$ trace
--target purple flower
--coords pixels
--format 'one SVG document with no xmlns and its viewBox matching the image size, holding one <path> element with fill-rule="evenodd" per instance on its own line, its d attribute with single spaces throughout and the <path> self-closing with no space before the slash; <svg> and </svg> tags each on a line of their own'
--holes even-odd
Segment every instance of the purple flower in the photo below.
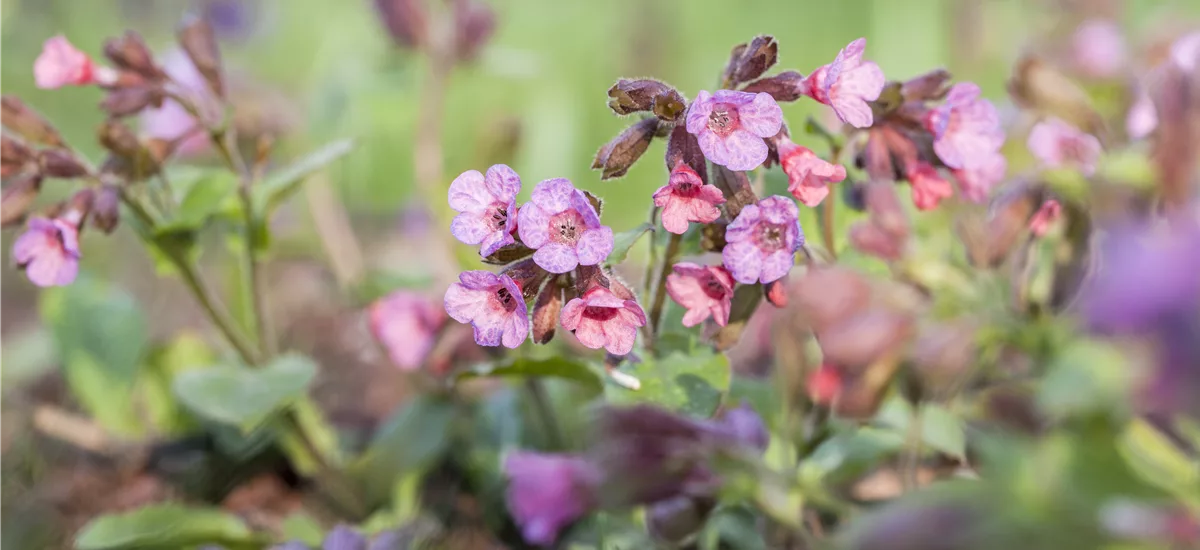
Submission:
<svg viewBox="0 0 1200 550">
<path fill-rule="evenodd" d="M 367 539 L 346 525 L 339 524 L 332 529 L 326 536 L 323 541 L 321 546 L 322 550 L 367 550 Z"/>
<path fill-rule="evenodd" d="M 190 132 L 193 133 L 179 144 L 176 152 L 181 155 L 195 155 L 203 152 L 211 145 L 205 132 L 192 132 L 198 124 L 197 120 L 176 101 L 167 98 L 160 107 L 149 107 L 143 110 L 140 117 L 140 124 L 142 132 L 150 137 L 172 140 L 178 139 Z M 178 86 L 173 86 L 173 90 L 192 99 L 206 118 L 215 119 L 220 118 L 220 108 L 212 96 L 205 79 L 183 50 L 174 49 L 161 56 L 162 68 Z"/>
<path fill-rule="evenodd" d="M 752 407 L 744 403 L 738 407 L 728 410 L 719 418 L 712 423 L 713 427 L 717 432 L 725 435 L 740 444 L 760 450 L 765 451 L 769 445 L 770 435 L 761 417 Z"/>
<path fill-rule="evenodd" d="M 499 275 L 486 271 L 467 271 L 460 274 L 459 282 L 451 284 L 446 293 L 444 302 L 446 312 L 457 321 L 471 324 L 474 329 L 474 338 L 477 343 L 484 346 L 503 346 L 514 349 L 524 341 L 529 331 L 527 308 L 520 288 L 512 278 L 503 274 Z"/>
<path fill-rule="evenodd" d="M 1196 31 L 1185 35 L 1174 41 L 1170 49 L 1170 59 L 1179 69 L 1190 72 L 1200 67 L 1200 31 Z"/>
<path fill-rule="evenodd" d="M 1044 164 L 1050 167 L 1073 165 L 1086 175 L 1094 174 L 1096 163 L 1102 152 L 1102 146 L 1096 137 L 1081 131 L 1063 120 L 1052 117 L 1035 125 L 1029 135 L 1027 143 L 1029 150 Z"/>
<path fill-rule="evenodd" d="M 70 284 L 76 278 L 80 256 L 77 224 L 60 218 L 52 219 L 41 217 L 32 217 L 28 223 L 28 229 L 14 243 L 12 249 L 13 258 L 18 266 L 23 269 L 31 282 L 40 287 L 63 286 Z"/>
<path fill-rule="evenodd" d="M 1141 139 L 1147 136 L 1157 128 L 1159 120 L 1156 107 L 1145 87 L 1141 87 L 1137 92 L 1126 116 L 1126 131 L 1131 139 Z"/>
<path fill-rule="evenodd" d="M 1081 72 L 1091 77 L 1106 78 L 1119 75 L 1127 60 L 1127 50 L 1123 34 L 1119 26 L 1113 21 L 1102 19 L 1093 19 L 1084 22 L 1077 28 L 1072 38 L 1070 52 L 1073 63 Z"/>
<path fill-rule="evenodd" d="M 509 481 L 506 493 L 506 500 L 510 512 L 522 531 L 523 536 L 528 543 L 550 546 L 556 539 L 560 530 L 589 512 L 595 504 L 595 490 L 600 482 L 600 475 L 594 465 L 580 457 L 562 454 L 545 454 L 530 452 L 512 452 L 504 459 L 503 469 Z"/>
<path fill-rule="evenodd" d="M 754 94 L 729 90 L 719 90 L 712 94 L 701 90 L 689 108 L 686 120 L 686 131 L 696 136 L 704 156 L 714 163 L 736 171 L 752 170 L 764 162 L 768 154 L 768 145 L 762 140 L 776 135 L 782 127 L 782 110 L 773 98 L 767 93 Z"/>
<path fill-rule="evenodd" d="M 950 168 L 961 169 L 972 167 L 988 161 L 1002 146 L 1005 138 L 997 111 L 992 103 L 979 97 L 981 92 L 978 86 L 972 83 L 959 83 L 951 87 L 943 104 L 932 109 L 925 115 L 924 124 L 934 135 L 934 149 L 939 158 Z"/>
<path fill-rule="evenodd" d="M 535 263 L 551 273 L 566 273 L 581 265 L 598 265 L 612 252 L 614 241 L 612 229 L 601 225 L 599 217 L 582 191 L 577 190 L 568 179 L 556 178 L 543 181 L 533 190 L 531 201 L 519 209 L 518 233 L 525 245 L 538 251 L 534 254 Z"/>
<path fill-rule="evenodd" d="M 372 304 L 369 309 L 370 328 L 375 338 L 387 351 L 392 362 L 403 370 L 413 370 L 420 367 L 433 346 L 435 336 L 445 320 L 445 316 L 428 297 L 414 292 L 401 290 L 394 292 Z"/>
<path fill-rule="evenodd" d="M 761 200 L 755 205 L 747 205 L 727 228 L 726 235 L 727 244 L 722 253 L 723 263 L 735 280 L 743 284 L 768 283 L 784 277 L 794 264 L 794 254 L 804 244 L 804 236 L 798 221 L 798 209 L 793 201 L 780 196 L 773 196 Z"/>
<path fill-rule="evenodd" d="M 488 257 L 500 248 L 515 242 L 511 233 L 516 211 L 516 197 L 521 187 L 520 177 L 510 167 L 498 163 L 487 170 L 486 176 L 475 170 L 465 171 L 453 181 L 449 190 L 449 205 L 460 214 L 452 221 L 451 232 L 461 242 L 472 245 L 480 244 L 480 256 Z"/>
<path fill-rule="evenodd" d="M 609 352 L 616 355 L 626 355 L 632 350 L 637 334 L 637 328 L 645 325 L 647 320 L 643 309 L 633 299 L 622 299 L 606 288 L 598 286 L 586 292 L 582 297 L 574 298 L 564 306 L 561 312 L 561 323 L 564 328 L 573 332 L 581 344 L 589 348 L 596 349 L 603 347 Z"/>
<path fill-rule="evenodd" d="M 877 100 L 885 84 L 885 78 L 881 69 L 873 62 L 862 62 L 866 42 L 864 38 L 859 38 L 840 51 L 833 62 L 820 67 L 807 77 L 804 82 L 804 93 L 819 102 L 831 106 L 840 120 L 857 128 L 866 128 L 873 124 L 873 116 L 869 102 Z"/>
<path fill-rule="evenodd" d="M 662 209 L 661 221 L 665 230 L 679 235 L 687 231 L 689 222 L 708 223 L 715 221 L 721 215 L 717 205 L 727 202 L 719 188 L 709 184 L 705 184 L 696 171 L 680 161 L 671 172 L 668 184 L 658 189 L 653 196 L 654 204 Z"/>
<path fill-rule="evenodd" d="M 993 187 L 1002 181 L 1006 173 L 1007 167 L 1007 161 L 1005 157 L 997 152 L 986 157 L 981 161 L 972 166 L 965 169 L 955 169 L 951 171 L 957 180 L 963 196 L 974 203 L 981 203 L 986 201 Z"/>
</svg>

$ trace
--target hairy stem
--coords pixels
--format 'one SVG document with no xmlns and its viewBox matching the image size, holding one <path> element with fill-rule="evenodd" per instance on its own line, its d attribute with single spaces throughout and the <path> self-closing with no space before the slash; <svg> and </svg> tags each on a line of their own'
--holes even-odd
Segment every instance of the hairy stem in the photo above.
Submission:
<svg viewBox="0 0 1200 550">
<path fill-rule="evenodd" d="M 667 294 L 666 290 L 667 280 L 680 249 L 682 238 L 682 234 L 672 234 L 663 255 L 661 266 L 650 313 L 651 332 L 656 338 L 659 332 Z"/>
</svg>

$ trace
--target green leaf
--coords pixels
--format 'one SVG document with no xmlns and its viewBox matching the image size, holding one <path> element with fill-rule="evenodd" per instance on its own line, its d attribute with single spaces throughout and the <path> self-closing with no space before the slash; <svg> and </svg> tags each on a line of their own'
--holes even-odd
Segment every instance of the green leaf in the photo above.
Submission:
<svg viewBox="0 0 1200 550">
<path fill-rule="evenodd" d="M 617 404 L 651 403 L 686 414 L 699 417 L 710 417 L 716 410 L 730 386 L 731 372 L 728 359 L 724 354 L 715 353 L 706 347 L 702 347 L 692 354 L 674 353 L 662 358 L 644 357 L 642 363 L 632 368 L 625 367 L 626 371 L 639 378 L 642 384 L 640 390 L 629 390 L 609 381 L 604 390 L 608 401 Z"/>
<path fill-rule="evenodd" d="M 291 411 L 299 427 L 299 431 L 287 430 L 280 431 L 276 436 L 280 447 L 289 458 L 293 468 L 303 475 L 314 475 L 318 473 L 322 465 L 312 454 L 312 446 L 324 457 L 334 457 L 334 461 L 339 464 L 343 459 L 337 432 L 318 406 L 309 399 L 299 399 L 292 404 Z M 305 434 L 309 439 L 301 439 L 300 434 Z"/>
<path fill-rule="evenodd" d="M 361 482 L 368 500 L 375 505 L 385 503 L 390 497 L 395 483 L 405 474 L 415 469 L 424 467 L 440 456 L 448 449 L 452 424 L 458 413 L 453 403 L 437 396 L 429 395 L 420 395 L 405 403 L 393 417 L 379 430 L 366 450 L 350 468 L 352 475 Z"/>
<path fill-rule="evenodd" d="M 139 549 L 180 549 L 202 544 L 219 544 L 238 548 L 253 547 L 263 543 L 236 517 L 215 509 L 166 504 L 150 506 L 122 514 L 100 516 L 85 525 L 74 541 L 78 550 Z"/>
<path fill-rule="evenodd" d="M 255 369 L 225 365 L 204 369 L 185 372 L 176 377 L 173 387 L 176 394 L 184 404 L 198 414 L 215 421 L 235 425 L 247 431 L 262 423 L 268 416 L 302 397 L 316 374 L 317 367 L 311 360 L 303 356 L 293 354 L 279 357 L 264 367 Z"/>
<path fill-rule="evenodd" d="M 614 234 L 614 243 L 612 251 L 608 256 L 604 263 L 611 266 L 623 262 L 626 258 L 630 250 L 643 235 L 654 230 L 653 226 L 648 223 L 643 223 L 632 229 Z"/>
<path fill-rule="evenodd" d="M 878 465 L 880 460 L 897 452 L 903 447 L 905 439 L 903 435 L 895 431 L 868 427 L 862 427 L 849 432 L 838 433 L 820 444 L 802 463 L 800 471 L 801 478 L 813 481 L 823 481 L 827 483 L 838 483 L 856 478 Z"/>
<path fill-rule="evenodd" d="M 218 172 L 197 182 L 191 187 L 181 201 L 172 223 L 176 223 L 197 228 L 201 227 L 214 215 L 221 209 L 227 198 L 231 196 L 237 187 L 238 182 L 235 176 L 226 172 Z"/>
<path fill-rule="evenodd" d="M 1080 340 L 1064 350 L 1038 384 L 1037 405 L 1052 417 L 1057 418 L 1095 413 L 1111 414 L 1124 412 L 1129 390 L 1134 384 L 1135 369 L 1128 368 L 1128 361 L 1116 345 L 1094 341 Z"/>
<path fill-rule="evenodd" d="M 458 374 L 458 378 L 521 376 L 546 377 L 560 378 L 573 381 L 584 385 L 599 392 L 602 384 L 602 379 L 590 368 L 584 363 L 567 359 L 563 357 L 552 357 L 544 359 L 535 359 L 520 357 L 504 363 L 484 363 L 472 366 Z"/>
<path fill-rule="evenodd" d="M 341 140 L 329 144 L 303 157 L 289 165 L 269 175 L 252 189 L 253 204 L 260 217 L 265 218 L 268 213 L 297 190 L 304 179 L 350 152 L 354 145 L 353 140 Z"/>
<path fill-rule="evenodd" d="M 713 512 L 698 538 L 700 550 L 717 550 L 721 549 L 736 550 L 766 550 L 768 547 L 758 526 L 759 517 L 747 506 L 722 506 Z"/>
<path fill-rule="evenodd" d="M 966 442 L 964 427 L 960 419 L 942 406 L 932 403 L 924 403 L 921 407 L 921 426 L 920 435 L 922 443 L 937 451 L 960 459 L 965 456 Z M 893 429 L 906 439 L 913 414 L 911 406 L 903 398 L 895 397 L 885 402 L 876 418 L 877 422 Z"/>
<path fill-rule="evenodd" d="M 1145 480 L 1175 494 L 1196 506 L 1200 506 L 1200 465 L 1189 458 L 1186 454 L 1161 432 L 1143 419 L 1133 420 L 1119 437 L 1118 449 L 1134 472 Z"/>
<path fill-rule="evenodd" d="M 193 430 L 196 426 L 195 418 L 187 413 L 175 397 L 171 387 L 178 373 L 212 364 L 215 359 L 213 352 L 196 334 L 184 332 L 169 342 L 153 349 L 147 354 L 141 375 L 138 379 L 136 393 L 144 412 L 144 416 L 154 428 L 155 432 L 166 435 L 181 435 Z"/>
<path fill-rule="evenodd" d="M 285 518 L 280 526 L 281 531 L 284 539 L 290 541 L 299 541 L 310 546 L 320 546 L 326 532 L 317 521 L 305 512 L 296 512 Z"/>
</svg>

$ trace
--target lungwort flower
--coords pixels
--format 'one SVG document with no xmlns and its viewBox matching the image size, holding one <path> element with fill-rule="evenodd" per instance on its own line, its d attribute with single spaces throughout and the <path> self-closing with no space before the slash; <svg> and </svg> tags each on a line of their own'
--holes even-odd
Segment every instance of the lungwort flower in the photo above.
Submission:
<svg viewBox="0 0 1200 550">
<path fill-rule="evenodd" d="M 529 332 L 529 323 L 526 304 L 523 298 L 521 288 L 506 274 L 499 275 L 486 271 L 468 271 L 461 274 L 459 282 L 451 284 L 446 293 L 444 300 L 446 312 L 457 321 L 471 324 L 474 329 L 474 338 L 477 343 L 484 346 L 503 346 L 515 349 L 524 341 Z"/>
<path fill-rule="evenodd" d="M 609 352 L 616 355 L 624 355 L 631 352 L 637 335 L 637 328 L 645 325 L 647 321 L 644 310 L 632 299 L 622 299 L 607 288 L 596 286 L 586 292 L 583 296 L 573 299 L 564 306 L 561 312 L 561 323 L 566 329 L 574 332 L 576 337 L 584 346 L 594 349 L 604 348 Z"/>
<path fill-rule="evenodd" d="M 722 266 L 703 266 L 686 262 L 678 262 L 673 267 L 673 273 L 668 275 L 666 285 L 667 292 L 673 299 L 687 310 L 682 319 L 684 327 L 695 326 L 711 316 L 718 325 L 725 326 L 729 320 L 734 281 L 729 272 Z"/>
<path fill-rule="evenodd" d="M 873 115 L 869 102 L 874 101 L 878 98 L 885 84 L 885 78 L 881 69 L 873 62 L 864 62 L 862 58 L 866 42 L 864 38 L 859 38 L 840 51 L 833 62 L 820 67 L 805 79 L 802 92 L 815 100 L 832 107 L 840 120 L 857 128 L 865 128 L 872 125 Z"/>
<path fill-rule="evenodd" d="M 667 231 L 678 234 L 686 232 L 689 222 L 708 223 L 715 221 L 720 215 L 720 210 L 716 207 L 726 201 L 718 187 L 704 183 L 697 172 L 680 160 L 671 173 L 668 184 L 658 189 L 653 196 L 655 206 L 662 208 L 661 221 Z"/>
<path fill-rule="evenodd" d="M 420 367 L 433 346 L 435 336 L 445 320 L 445 315 L 430 298 L 414 292 L 401 290 L 392 293 L 371 305 L 369 311 L 370 328 L 375 338 L 387 351 L 392 363 L 403 370 L 413 370 Z"/>
<path fill-rule="evenodd" d="M 782 127 L 782 110 L 771 95 L 764 93 L 757 94 L 727 90 L 719 90 L 712 94 L 701 90 L 689 108 L 686 119 L 686 130 L 696 136 L 704 156 L 714 163 L 736 171 L 752 170 L 760 165 L 767 159 L 768 147 L 764 140 L 776 135 Z"/>
<path fill-rule="evenodd" d="M 726 235 L 727 244 L 723 251 L 723 263 L 735 280 L 744 284 L 752 284 L 757 282 L 768 283 L 784 277 L 794 264 L 794 254 L 804 244 L 804 236 L 798 221 L 798 209 L 793 201 L 780 196 L 775 196 L 760 200 L 756 205 L 747 205 L 727 228 Z"/>
<path fill-rule="evenodd" d="M 461 213 L 452 220 L 451 233 L 464 244 L 480 245 L 479 255 L 487 257 L 500 248 L 515 242 L 512 233 L 516 215 L 516 196 L 520 192 L 521 182 L 515 171 L 505 165 L 497 164 L 488 169 L 486 175 L 474 170 L 464 172 L 452 182 L 449 191 L 449 203 L 452 208 Z"/>
<path fill-rule="evenodd" d="M 540 182 L 532 193 L 532 200 L 521 208 L 518 215 L 518 234 L 526 246 L 535 250 L 534 259 L 537 264 L 551 273 L 566 273 L 581 265 L 589 266 L 599 264 L 611 253 L 614 242 L 611 228 L 601 225 L 599 217 L 582 191 L 577 190 L 568 179 L 556 178 Z"/>
<path fill-rule="evenodd" d="M 503 464 L 504 472 L 509 481 L 506 493 L 506 500 L 510 512 L 521 529 L 527 543 L 548 546 L 554 543 L 561 529 L 589 512 L 596 504 L 595 491 L 600 482 L 600 474 L 595 466 L 583 458 L 573 455 L 526 452 L 513 452 L 506 457 Z"/>
</svg>

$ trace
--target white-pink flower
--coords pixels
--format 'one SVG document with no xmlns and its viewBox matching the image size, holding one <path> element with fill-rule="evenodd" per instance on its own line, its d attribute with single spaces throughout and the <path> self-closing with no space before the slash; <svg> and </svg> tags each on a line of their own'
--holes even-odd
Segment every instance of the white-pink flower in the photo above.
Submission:
<svg viewBox="0 0 1200 550">
<path fill-rule="evenodd" d="M 589 348 L 595 349 L 604 348 L 609 352 L 616 355 L 624 355 L 631 352 L 636 339 L 637 328 L 645 325 L 647 320 L 644 310 L 633 299 L 622 299 L 606 288 L 597 285 L 582 296 L 573 299 L 564 306 L 561 312 L 561 324 L 568 330 L 573 331 L 580 343 Z"/>
<path fill-rule="evenodd" d="M 374 302 L 369 308 L 369 321 L 371 332 L 376 339 L 386 350 L 393 364 L 403 370 L 413 370 L 419 368 L 433 347 L 436 334 L 445 320 L 445 315 L 430 298 L 412 291 L 401 290 L 392 293 Z"/>
<path fill-rule="evenodd" d="M 1114 21 L 1103 19 L 1092 19 L 1082 23 L 1072 36 L 1070 53 L 1073 64 L 1083 73 L 1091 77 L 1106 78 L 1117 76 L 1124 69 L 1128 56 L 1124 36 L 1119 26 Z"/>
<path fill-rule="evenodd" d="M 1002 147 L 1005 137 L 997 110 L 992 103 L 980 97 L 981 89 L 973 83 L 963 82 L 954 85 L 948 92 L 943 104 L 933 108 L 925 115 L 924 124 L 934 135 L 934 149 L 939 158 L 950 168 L 963 169 L 986 161 Z"/>
<path fill-rule="evenodd" d="M 1085 175 L 1091 175 L 1095 170 L 1096 163 L 1102 152 L 1102 146 L 1097 138 L 1080 130 L 1059 118 L 1050 118 L 1035 125 L 1028 138 L 1027 144 L 1030 151 L 1045 165 L 1050 167 L 1075 166 Z"/>
<path fill-rule="evenodd" d="M 953 187 L 950 182 L 940 175 L 934 167 L 924 161 L 920 161 L 909 167 L 906 173 L 906 178 L 912 187 L 912 199 L 916 207 L 920 210 L 929 210 L 937 207 L 940 201 L 953 195 Z"/>
<path fill-rule="evenodd" d="M 994 153 L 983 160 L 968 168 L 950 170 L 957 180 L 963 197 L 975 203 L 985 202 L 988 198 L 992 189 L 1005 178 L 1007 167 L 1007 160 L 1001 153 Z"/>
<path fill-rule="evenodd" d="M 829 184 L 843 181 L 846 176 L 845 167 L 825 161 L 809 149 L 795 144 L 784 136 L 778 143 L 779 162 L 789 181 L 788 190 L 803 204 L 812 208 L 819 205 L 829 193 Z"/>
<path fill-rule="evenodd" d="M 686 130 L 695 136 L 705 157 L 712 162 L 736 171 L 752 170 L 762 164 L 767 158 L 769 148 L 763 140 L 777 134 L 782 126 L 782 110 L 772 96 L 766 93 L 751 93 L 728 90 L 718 90 L 712 94 L 702 89 L 689 107 L 686 118 Z"/>
<path fill-rule="evenodd" d="M 115 81 L 116 75 L 114 71 L 105 67 L 97 67 L 89 56 L 76 48 L 62 34 L 47 39 L 44 43 L 42 52 L 35 61 L 33 67 L 36 85 L 43 89 L 54 89 L 69 85 L 80 86 L 96 83 L 104 84 Z"/>
<path fill-rule="evenodd" d="M 833 108 L 839 119 L 846 123 L 859 128 L 870 127 L 873 121 L 873 116 L 869 102 L 877 100 L 885 84 L 885 77 L 878 65 L 873 62 L 864 62 L 862 58 L 866 43 L 865 38 L 859 38 L 841 50 L 832 63 L 819 67 L 804 80 L 803 92 L 812 98 Z"/>
<path fill-rule="evenodd" d="M 521 289 L 509 275 L 480 271 L 461 272 L 459 282 L 451 284 L 446 293 L 444 303 L 446 312 L 458 322 L 472 324 L 476 343 L 485 346 L 503 346 L 515 349 L 525 340 L 529 332 L 529 320 L 526 306 Z"/>
<path fill-rule="evenodd" d="M 682 319 L 682 324 L 686 327 L 695 326 L 711 316 L 718 325 L 725 326 L 729 319 L 734 282 L 730 273 L 722 266 L 702 266 L 694 263 L 680 262 L 673 265 L 673 273 L 667 276 L 666 289 L 671 298 L 687 310 Z"/>
<path fill-rule="evenodd" d="M 43 217 L 34 217 L 29 220 L 27 231 L 15 240 L 12 249 L 13 258 L 17 265 L 24 270 L 30 281 L 39 287 L 62 286 L 70 284 L 77 277 L 80 254 L 78 238 L 78 222 L 60 218 L 50 219 Z"/>
</svg>

